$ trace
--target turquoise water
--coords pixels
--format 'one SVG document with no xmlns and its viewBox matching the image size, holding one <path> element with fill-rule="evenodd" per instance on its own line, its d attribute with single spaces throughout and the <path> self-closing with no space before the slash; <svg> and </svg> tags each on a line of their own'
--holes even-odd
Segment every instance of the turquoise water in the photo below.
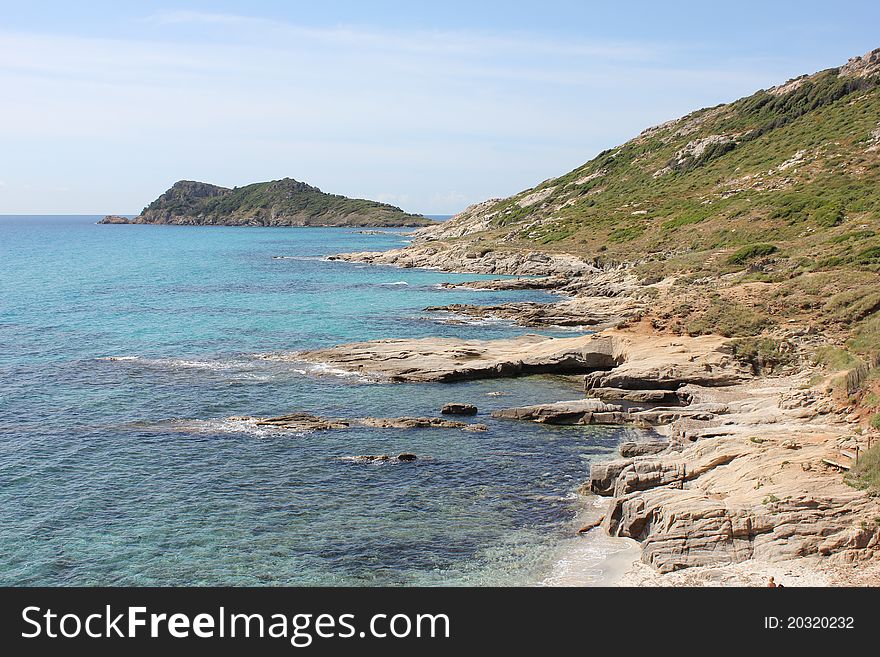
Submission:
<svg viewBox="0 0 880 657">
<path fill-rule="evenodd" d="M 348 229 L 271 229 L 95 225 L 96 217 L 1 217 L 0 230 L 0 584 L 33 585 L 313 584 L 382 585 L 532 584 L 550 574 L 580 506 L 573 492 L 584 478 L 590 459 L 607 454 L 620 438 L 618 429 L 549 427 L 491 420 L 487 412 L 505 406 L 578 397 L 577 382 L 569 378 L 538 377 L 454 384 L 371 384 L 296 364 L 262 359 L 260 355 L 376 338 L 440 335 L 473 338 L 507 337 L 526 331 L 506 323 L 450 324 L 420 310 L 427 305 L 548 299 L 543 292 L 443 291 L 436 283 L 476 277 L 325 261 L 321 257 L 343 251 L 387 249 L 406 244 L 398 234 L 364 235 Z M 261 431 L 225 418 L 237 415 L 270 415 L 298 411 L 344 417 L 436 414 L 442 402 L 476 402 L 490 431 L 354 429 L 306 434 Z M 405 464 L 352 462 L 346 456 L 414 451 L 421 459 Z"/>
</svg>

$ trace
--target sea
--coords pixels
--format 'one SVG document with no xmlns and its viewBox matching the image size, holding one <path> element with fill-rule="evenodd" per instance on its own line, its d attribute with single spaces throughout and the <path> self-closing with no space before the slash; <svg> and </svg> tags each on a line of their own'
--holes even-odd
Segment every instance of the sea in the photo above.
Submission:
<svg viewBox="0 0 880 657">
<path fill-rule="evenodd" d="M 489 277 L 328 261 L 328 254 L 402 247 L 409 241 L 405 230 L 369 234 L 348 228 L 272 228 L 97 225 L 98 216 L 0 216 L 0 585 L 189 585 L 504 586 L 607 583 L 613 564 L 632 548 L 595 531 L 582 538 L 574 531 L 601 503 L 576 494 L 594 460 L 607 458 L 632 428 L 564 427 L 492 419 L 493 409 L 582 397 L 578 377 L 539 376 L 444 384 L 381 384 L 327 367 L 265 357 L 370 339 L 442 336 L 472 339 L 504 338 L 537 331 L 501 321 L 476 321 L 422 310 L 431 305 L 553 300 L 545 291 L 444 290 L 439 283 Z M 355 428 L 311 433 L 274 430 L 231 418 L 305 412 L 341 418 L 437 415 L 445 402 L 475 403 L 488 430 Z M 362 462 L 351 456 L 416 453 L 416 462 Z M 570 336 L 577 333 L 561 330 L 540 333 Z"/>
</svg>

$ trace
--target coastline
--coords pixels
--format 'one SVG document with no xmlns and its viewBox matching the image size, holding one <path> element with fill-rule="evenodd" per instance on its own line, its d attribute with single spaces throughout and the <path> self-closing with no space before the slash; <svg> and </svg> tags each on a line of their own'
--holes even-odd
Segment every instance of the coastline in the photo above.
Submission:
<svg viewBox="0 0 880 657">
<path fill-rule="evenodd" d="M 551 338 L 524 358 L 512 344 L 476 345 L 447 344 L 432 351 L 430 344 L 414 355 L 411 344 L 385 340 L 320 350 L 317 357 L 337 368 L 388 375 L 375 356 L 383 351 L 390 362 L 408 356 L 404 374 L 389 372 L 393 381 L 417 381 L 528 375 L 530 366 L 585 374 L 585 398 L 596 392 L 603 402 L 623 398 L 648 399 L 647 392 L 662 389 L 682 395 L 681 405 L 638 408 L 623 420 L 604 411 L 582 413 L 573 421 L 570 409 L 530 409 L 523 419 L 565 424 L 628 423 L 651 427 L 669 443 L 661 453 L 618 458 L 595 464 L 586 485 L 603 497 L 584 500 L 589 510 L 580 519 L 594 523 L 605 507 L 601 526 L 569 542 L 545 585 L 591 585 L 584 573 L 593 556 L 590 544 L 599 540 L 620 541 L 610 553 L 599 585 L 666 586 L 761 585 L 771 574 L 787 585 L 877 584 L 875 557 L 880 546 L 880 532 L 872 519 L 880 516 L 880 506 L 874 498 L 845 484 L 838 469 L 827 464 L 828 456 L 846 448 L 865 448 L 858 424 L 830 393 L 819 369 L 800 360 L 801 368 L 783 373 L 751 372 L 732 355 L 727 340 L 719 336 L 688 337 L 657 330 L 647 318 L 646 289 L 670 284 L 665 281 L 642 284 L 622 266 L 606 269 L 565 254 L 487 252 L 474 257 L 466 244 L 447 249 L 416 241 L 412 246 L 383 252 L 340 254 L 329 259 L 403 267 L 421 267 L 458 273 L 551 277 L 564 300 L 546 304 L 529 304 L 524 324 L 544 328 L 543 318 L 563 316 L 596 333 L 573 340 L 577 363 L 544 348 L 567 339 Z M 523 304 L 465 308 L 471 315 L 509 319 L 523 311 Z M 784 336 L 793 351 L 803 351 L 814 343 L 808 332 L 792 326 Z M 455 349 L 464 349 L 468 363 L 456 362 Z M 496 347 L 495 362 L 480 362 Z"/>
</svg>

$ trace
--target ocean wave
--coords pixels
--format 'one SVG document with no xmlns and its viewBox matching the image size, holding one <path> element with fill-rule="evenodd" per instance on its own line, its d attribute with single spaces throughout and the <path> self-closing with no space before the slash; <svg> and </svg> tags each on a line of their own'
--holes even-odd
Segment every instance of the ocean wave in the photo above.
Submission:
<svg viewBox="0 0 880 657">
<path fill-rule="evenodd" d="M 284 260 L 307 261 L 322 261 L 326 260 L 326 256 L 294 256 L 276 255 L 271 257 L 274 259 Z"/>
<path fill-rule="evenodd" d="M 297 359 L 297 352 L 287 353 L 268 353 L 256 354 L 255 358 L 262 360 L 291 364 L 291 371 L 301 375 L 323 377 L 334 377 L 360 383 L 372 384 L 382 382 L 378 378 L 332 366 L 323 362 L 313 362 Z"/>
<path fill-rule="evenodd" d="M 218 360 L 200 360 L 177 358 L 149 358 L 125 355 L 127 356 L 111 356 L 98 358 L 99 361 L 116 362 L 125 362 L 134 363 L 148 367 L 153 367 L 165 369 L 192 369 L 218 371 L 226 371 L 240 369 L 247 366 L 247 362 L 240 359 Z"/>
<path fill-rule="evenodd" d="M 421 316 L 413 318 L 434 323 L 448 325 L 487 326 L 516 326 L 515 322 L 509 319 L 498 317 L 474 317 L 467 315 L 449 312 L 445 312 L 443 316 Z"/>
<path fill-rule="evenodd" d="M 378 286 L 408 286 L 409 284 L 408 282 L 404 281 L 397 281 L 395 282 L 379 283 Z"/>
<path fill-rule="evenodd" d="M 401 465 L 411 465 L 415 462 L 421 462 L 433 460 L 431 457 L 419 457 L 413 461 L 401 460 L 395 455 L 389 455 L 385 458 L 377 457 L 370 458 L 369 456 L 361 455 L 356 456 L 344 456 L 338 457 L 338 460 L 362 464 L 370 466 Z"/>
</svg>

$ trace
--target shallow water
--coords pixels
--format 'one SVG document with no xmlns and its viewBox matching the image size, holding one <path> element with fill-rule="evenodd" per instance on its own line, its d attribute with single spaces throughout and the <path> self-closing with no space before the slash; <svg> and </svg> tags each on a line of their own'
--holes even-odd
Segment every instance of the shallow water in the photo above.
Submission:
<svg viewBox="0 0 880 657">
<path fill-rule="evenodd" d="M 445 324 L 442 315 L 421 312 L 428 305 L 550 299 L 541 291 L 503 292 L 439 289 L 438 282 L 481 277 L 324 261 L 335 252 L 395 248 L 407 240 L 398 234 L 362 235 L 350 229 L 274 229 L 95 225 L 96 217 L 1 217 L 0 234 L 0 583 L 25 585 L 316 584 L 384 585 L 533 584 L 555 577 L 575 518 L 584 509 L 574 494 L 593 458 L 604 456 L 619 442 L 622 429 L 557 427 L 491 420 L 487 412 L 504 406 L 579 397 L 578 381 L 566 377 L 540 377 L 448 384 L 400 385 L 372 384 L 318 368 L 260 358 L 265 354 L 385 337 L 448 336 L 497 339 L 529 331 L 504 323 Z M 302 434 L 264 430 L 225 418 L 237 415 L 271 415 L 301 410 L 338 417 L 432 415 L 446 401 L 476 402 L 490 431 L 354 429 Z M 358 463 L 345 456 L 406 452 L 420 455 L 415 463 Z M 600 541 L 584 567 L 599 569 L 604 548 Z"/>
</svg>

